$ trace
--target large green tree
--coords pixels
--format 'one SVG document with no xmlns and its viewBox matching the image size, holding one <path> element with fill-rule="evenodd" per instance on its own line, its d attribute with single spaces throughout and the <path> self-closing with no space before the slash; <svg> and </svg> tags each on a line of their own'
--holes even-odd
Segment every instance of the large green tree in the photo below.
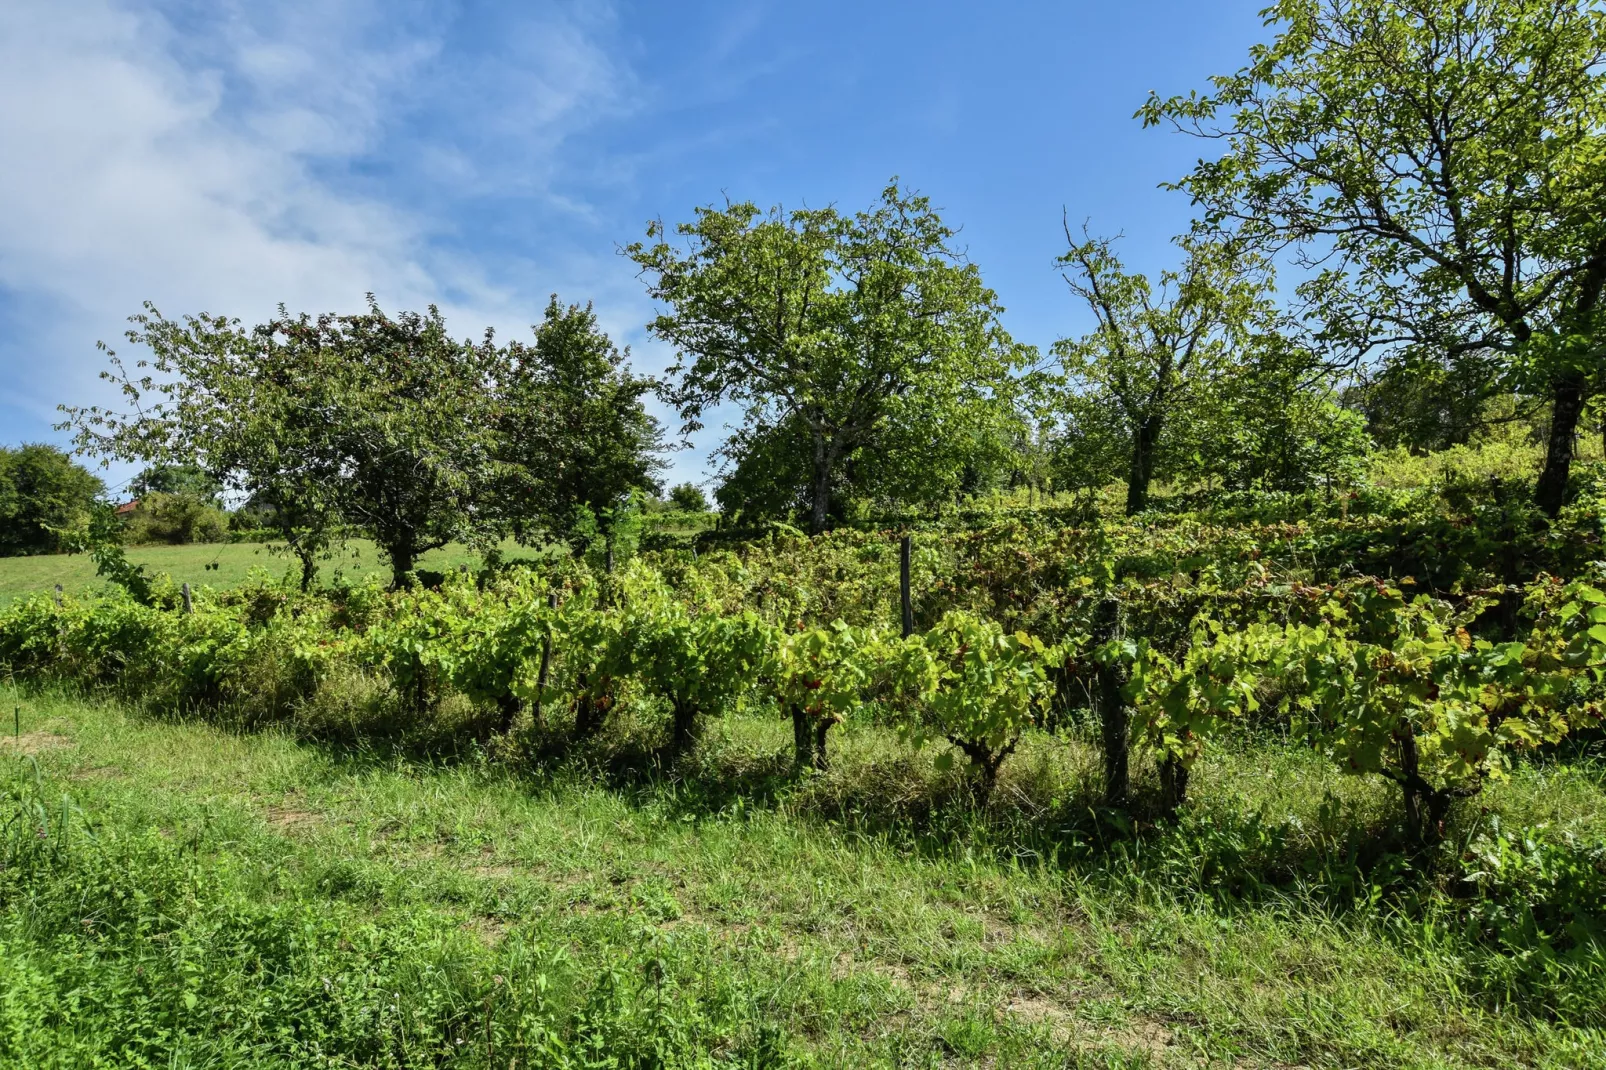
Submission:
<svg viewBox="0 0 1606 1070">
<path fill-rule="evenodd" d="M 496 466 L 493 453 L 496 409 L 491 385 L 501 358 L 488 337 L 481 343 L 454 341 L 437 310 L 388 316 L 373 304 L 358 315 L 285 315 L 251 329 L 220 315 L 166 319 L 152 306 L 135 318 L 127 339 L 151 352 L 130 370 L 113 351 L 107 377 L 119 384 L 129 405 L 126 412 L 98 407 L 66 408 L 81 447 L 110 457 L 171 465 L 191 464 L 259 503 L 302 559 L 303 583 L 310 583 L 317 556 L 351 529 L 371 537 L 385 551 L 399 585 L 426 551 L 454 540 L 491 537 L 486 498 Z"/>
<path fill-rule="evenodd" d="M 1365 416 L 1368 433 L 1383 447 L 1405 447 L 1418 454 L 1468 444 L 1475 437 L 1509 421 L 1530 424 L 1544 406 L 1540 398 L 1518 396 L 1503 388 L 1503 363 L 1485 354 L 1468 354 L 1456 360 L 1388 361 L 1363 370 L 1344 390 L 1344 404 Z"/>
<path fill-rule="evenodd" d="M 1276 38 L 1252 50 L 1246 67 L 1213 80 L 1211 92 L 1149 101 L 1140 113 L 1148 124 L 1169 123 L 1222 145 L 1222 155 L 1200 163 L 1180 184 L 1203 209 L 1202 227 L 1228 227 L 1265 248 L 1288 251 L 1311 275 L 1301 288 L 1325 345 L 1354 359 L 1449 360 L 1475 353 L 1498 361 L 1507 386 L 1546 398 L 1550 408 L 1548 455 L 1535 493 L 1540 506 L 1554 515 L 1564 500 L 1579 417 L 1589 396 L 1601 388 L 1606 343 L 1606 20 L 1598 0 L 1280 0 L 1266 11 Z"/>
<path fill-rule="evenodd" d="M 224 489 L 222 483 L 194 464 L 159 464 L 146 467 L 129 483 L 128 492 L 136 498 L 158 493 L 178 496 L 216 507 L 221 505 Z"/>
<path fill-rule="evenodd" d="M 103 343 L 111 366 L 100 374 L 120 388 L 125 407 L 63 407 L 81 449 L 113 459 L 148 463 L 156 481 L 173 471 L 198 470 L 203 477 L 247 496 L 300 562 L 303 587 L 312 584 L 319 557 L 339 542 L 342 526 L 335 499 L 343 469 L 325 433 L 334 407 L 327 393 L 333 384 L 323 374 L 319 347 L 283 335 L 276 322 L 249 328 L 228 317 L 203 314 L 170 320 L 148 302 L 124 337 L 147 354 L 130 365 Z"/>
<path fill-rule="evenodd" d="M 275 336 L 310 352 L 319 377 L 322 432 L 311 440 L 311 455 L 331 459 L 339 469 L 333 500 L 343 521 L 376 542 L 389 560 L 395 586 L 404 584 L 422 554 L 457 540 L 482 545 L 496 536 L 494 496 L 499 475 L 495 378 L 503 369 L 503 357 L 488 331 L 479 343 L 453 339 L 438 308 L 387 315 L 370 298 L 370 308 L 360 315 L 286 318 L 273 325 Z"/>
<path fill-rule="evenodd" d="M 502 505 L 518 537 L 554 536 L 570 540 L 579 552 L 582 532 L 593 524 L 608 545 L 637 491 L 657 493 L 659 486 L 654 474 L 663 468 L 661 427 L 643 403 L 657 385 L 652 379 L 632 374 L 627 363 L 628 351 L 621 352 L 598 324 L 592 305 L 562 305 L 553 294 L 531 344 L 511 343 L 503 352 L 504 371 L 500 381 L 500 455 L 508 463 Z"/>
<path fill-rule="evenodd" d="M 1172 471 L 1182 479 L 1235 489 L 1296 491 L 1343 486 L 1360 478 L 1371 445 L 1363 415 L 1343 406 L 1322 361 L 1295 340 L 1273 331 L 1252 336 L 1238 358 L 1208 383 L 1174 441 Z"/>
<path fill-rule="evenodd" d="M 934 505 L 999 482 L 1022 463 L 1014 448 L 1025 433 L 1016 412 L 993 397 L 976 396 L 956 404 L 952 397 L 912 398 L 893 407 L 864 443 L 839 457 L 832 475 L 827 524 L 836 523 L 877 507 Z M 740 427 L 716 452 L 726 466 L 715 496 L 723 511 L 753 519 L 811 515 L 816 484 L 813 467 L 813 429 L 795 414 L 776 423 Z"/>
<path fill-rule="evenodd" d="M 1080 338 L 1063 340 L 1055 345 L 1068 396 L 1062 408 L 1082 426 L 1104 423 L 1086 411 L 1089 402 L 1108 411 L 1125 443 L 1126 512 L 1131 515 L 1144 510 L 1173 426 L 1206 395 L 1210 382 L 1236 360 L 1254 330 L 1265 328 L 1270 319 L 1264 263 L 1227 243 L 1184 238 L 1182 266 L 1161 273 L 1157 282 L 1124 268 L 1109 240 L 1085 236 L 1060 258 L 1067 284 L 1093 315 L 1095 328 Z M 1096 430 L 1102 442 L 1109 440 L 1107 425 Z"/>
<path fill-rule="evenodd" d="M 687 431 L 697 429 L 706 410 L 726 400 L 741 404 L 746 419 L 733 445 L 801 453 L 777 467 L 807 472 L 807 505 L 813 531 L 825 530 L 832 512 L 832 499 L 850 457 L 874 448 L 887 429 L 902 428 L 906 438 L 925 412 L 948 417 L 969 406 L 994 404 L 1026 357 L 1002 329 L 997 298 L 953 244 L 954 235 L 924 198 L 892 184 L 873 207 L 848 217 L 833 208 L 762 212 L 752 202 L 697 209 L 695 220 L 676 227 L 677 245 L 661 223 L 649 227 L 648 241 L 628 247 L 654 298 L 667 307 L 648 327 L 680 354 L 663 395 L 681 411 Z"/>
<path fill-rule="evenodd" d="M 73 528 L 87 519 L 104 487 L 100 479 L 72 460 L 62 449 L 46 444 L 28 444 L 13 448 L 0 446 L 0 556 L 56 552 L 61 548 L 60 531 Z"/>
</svg>

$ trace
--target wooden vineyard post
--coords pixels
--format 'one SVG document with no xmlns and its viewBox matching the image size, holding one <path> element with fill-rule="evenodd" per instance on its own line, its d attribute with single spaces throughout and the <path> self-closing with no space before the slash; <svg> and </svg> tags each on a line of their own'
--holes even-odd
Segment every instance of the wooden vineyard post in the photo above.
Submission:
<svg viewBox="0 0 1606 1070">
<path fill-rule="evenodd" d="M 184 610 L 185 614 L 189 614 L 193 613 L 193 604 L 190 584 L 187 581 L 182 584 L 181 591 Z"/>
<path fill-rule="evenodd" d="M 65 653 L 65 635 L 67 628 L 66 622 L 58 616 L 56 623 L 57 639 L 57 655 L 62 657 Z M 64 604 L 63 585 L 57 582 L 54 586 L 54 598 L 57 609 L 61 610 Z"/>
<path fill-rule="evenodd" d="M 543 702 L 544 692 L 549 676 L 551 649 L 550 622 L 548 629 L 543 637 L 541 658 L 538 671 L 537 692 L 534 703 L 533 720 L 538 727 L 543 726 Z M 548 597 L 547 604 L 549 609 L 555 610 L 558 603 L 557 592 L 551 592 Z"/>
<path fill-rule="evenodd" d="M 1105 770 L 1105 805 L 1119 809 L 1126 807 L 1130 788 L 1129 765 L 1129 743 L 1130 731 L 1128 711 L 1121 695 L 1123 673 L 1113 662 L 1098 665 L 1095 695 L 1100 721 Z M 1098 604 L 1094 617 L 1092 637 L 1095 649 L 1115 638 L 1119 627 L 1119 603 L 1114 597 L 1106 595 Z"/>
<path fill-rule="evenodd" d="M 906 638 L 913 633 L 913 619 L 911 589 L 911 573 L 912 535 L 907 534 L 901 539 L 900 552 L 900 590 L 902 635 Z"/>
</svg>

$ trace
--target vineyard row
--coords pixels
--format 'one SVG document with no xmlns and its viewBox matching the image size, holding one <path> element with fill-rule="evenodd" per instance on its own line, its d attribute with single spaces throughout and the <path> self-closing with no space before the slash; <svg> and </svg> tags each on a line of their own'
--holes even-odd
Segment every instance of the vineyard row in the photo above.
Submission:
<svg viewBox="0 0 1606 1070">
<path fill-rule="evenodd" d="M 771 620 L 752 608 L 722 609 L 715 593 L 637 561 L 615 577 L 509 570 L 487 586 L 458 578 L 435 590 L 351 589 L 343 599 L 290 595 L 270 586 L 198 598 L 190 611 L 117 599 L 86 603 L 37 598 L 0 612 L 0 663 L 15 675 L 105 685 L 195 708 L 265 703 L 288 710 L 342 670 L 377 676 L 421 714 L 444 693 L 459 692 L 485 711 L 492 730 L 513 737 L 532 725 L 549 734 L 560 717 L 572 739 L 604 732 L 619 701 L 651 697 L 668 715 L 665 759 L 672 764 L 694 745 L 706 721 L 747 705 L 791 718 L 799 768 L 824 766 L 832 727 L 853 721 L 889 725 L 914 747 L 945 740 L 938 762 L 964 756 L 984 797 L 1026 731 L 1056 723 L 1069 709 L 1089 709 L 1102 732 L 1108 805 L 1128 804 L 1130 751 L 1154 754 L 1167 808 L 1183 803 L 1190 773 L 1209 740 L 1232 726 L 1273 724 L 1327 753 L 1345 772 L 1380 775 L 1400 787 L 1411 833 L 1433 837 L 1453 800 L 1504 774 L 1515 757 L 1600 722 L 1606 662 L 1606 594 L 1590 583 L 1543 577 L 1519 592 L 1517 639 L 1477 638 L 1478 621 L 1501 606 L 1501 591 L 1444 601 L 1371 579 L 1326 586 L 1254 586 L 1205 598 L 1155 599 L 1153 592 L 1081 589 L 1051 642 L 965 609 L 949 609 L 927 629 L 907 635 L 884 625 Z"/>
</svg>

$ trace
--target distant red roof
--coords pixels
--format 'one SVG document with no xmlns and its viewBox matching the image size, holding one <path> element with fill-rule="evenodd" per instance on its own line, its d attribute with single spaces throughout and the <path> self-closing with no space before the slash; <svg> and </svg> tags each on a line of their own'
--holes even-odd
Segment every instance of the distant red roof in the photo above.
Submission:
<svg viewBox="0 0 1606 1070">
<path fill-rule="evenodd" d="M 115 514 L 120 517 L 129 515 L 135 511 L 139 503 L 139 499 L 134 499 L 125 503 L 119 504 L 115 509 Z"/>
</svg>

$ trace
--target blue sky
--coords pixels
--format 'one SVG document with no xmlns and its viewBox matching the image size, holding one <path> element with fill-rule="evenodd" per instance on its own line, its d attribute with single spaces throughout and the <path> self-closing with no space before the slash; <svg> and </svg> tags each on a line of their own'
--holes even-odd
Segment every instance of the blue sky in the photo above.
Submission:
<svg viewBox="0 0 1606 1070">
<path fill-rule="evenodd" d="M 0 7 L 0 332 L 0 442 L 58 441 L 56 404 L 108 401 L 96 339 L 114 340 L 145 299 L 169 314 L 205 311 L 261 320 L 281 301 L 298 311 L 353 310 L 370 289 L 389 310 L 440 303 L 457 334 L 525 333 L 551 293 L 595 304 L 640 371 L 659 372 L 672 358 L 641 329 L 653 310 L 618 246 L 638 238 L 650 217 L 675 222 L 725 195 L 762 204 L 866 206 L 891 175 L 932 196 L 1006 306 L 1015 337 L 1042 346 L 1088 326 L 1054 271 L 1062 212 L 1102 233 L 1122 233 L 1128 262 L 1152 270 L 1169 263 L 1168 238 L 1188 225 L 1189 205 L 1156 185 L 1181 174 L 1206 147 L 1174 133 L 1143 129 L 1131 116 L 1150 90 L 1182 93 L 1242 64 L 1250 44 L 1263 37 L 1258 0 L 968 3 L 502 2 L 9 0 Z M 690 449 L 674 455 L 671 480 L 712 481 L 706 453 L 722 437 L 715 420 Z"/>
</svg>

